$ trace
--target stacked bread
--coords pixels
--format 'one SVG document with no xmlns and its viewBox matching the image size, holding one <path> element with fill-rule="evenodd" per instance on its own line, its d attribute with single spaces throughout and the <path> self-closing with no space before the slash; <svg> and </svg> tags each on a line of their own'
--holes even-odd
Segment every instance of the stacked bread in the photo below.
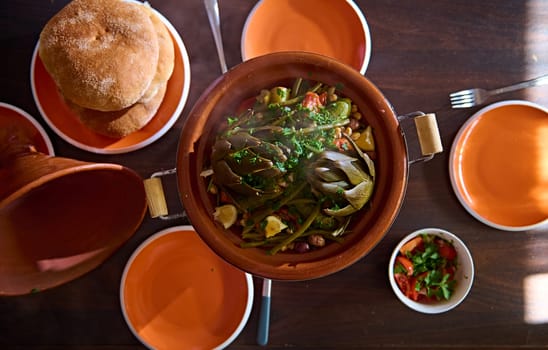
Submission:
<svg viewBox="0 0 548 350">
<path fill-rule="evenodd" d="M 124 0 L 73 0 L 47 22 L 40 35 L 39 55 L 46 69 L 56 84 L 61 94 L 69 106 L 78 116 L 83 124 L 99 134 L 115 138 L 123 137 L 144 127 L 155 115 L 165 95 L 168 81 L 172 74 L 174 66 L 174 46 L 169 32 L 161 20 L 148 5 Z"/>
</svg>

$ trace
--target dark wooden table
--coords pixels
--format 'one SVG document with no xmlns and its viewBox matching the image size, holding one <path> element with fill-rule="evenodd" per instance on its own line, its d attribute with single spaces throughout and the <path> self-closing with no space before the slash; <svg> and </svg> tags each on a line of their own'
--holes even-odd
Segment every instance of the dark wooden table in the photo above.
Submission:
<svg viewBox="0 0 548 350">
<path fill-rule="evenodd" d="M 437 113 L 445 151 L 429 162 L 412 165 L 404 204 L 398 217 L 384 239 L 371 253 L 349 268 L 328 277 L 304 282 L 273 282 L 269 348 L 346 349 L 377 348 L 432 349 L 448 348 L 455 349 L 548 348 L 548 230 L 513 233 L 500 231 L 481 224 L 463 209 L 451 189 L 448 171 L 449 149 L 459 128 L 478 108 L 451 110 L 448 105 L 448 93 L 465 88 L 479 86 L 491 88 L 526 79 L 548 72 L 548 1 L 482 0 L 395 1 L 385 0 L 355 0 L 368 20 L 372 37 L 372 57 L 366 76 L 380 88 L 400 115 L 417 110 Z M 0 100 L 17 106 L 29 112 L 45 127 L 52 141 L 57 155 L 94 162 L 114 162 L 130 167 L 146 178 L 156 171 L 175 167 L 176 149 L 183 120 L 201 93 L 220 73 L 215 49 L 202 0 L 150 0 L 151 4 L 166 16 L 181 34 L 190 56 L 192 75 L 190 95 L 180 119 L 163 138 L 143 149 L 123 155 L 100 155 L 80 150 L 62 140 L 49 129 L 41 117 L 33 100 L 29 81 L 31 56 L 42 27 L 68 0 L 1 0 L 0 5 Z M 113 256 L 95 270 L 63 286 L 28 296 L 0 298 L 0 349 L 143 349 L 126 325 L 119 307 L 119 283 L 125 262 L 137 246 L 150 235 L 164 228 L 185 223 L 182 219 L 169 222 L 147 218 L 133 237 Z M 392 249 L 405 234 L 422 227 L 440 227 L 456 233 L 466 242 L 475 259 L 476 277 L 468 298 L 454 310 L 440 315 L 425 315 L 412 311 L 397 300 L 387 281 L 387 265 Z M 220 8 L 227 62 L 232 67 L 240 62 L 240 37 L 245 19 L 256 0 L 220 0 Z M 230 349 L 255 349 L 261 284 L 256 278 L 254 307 L 246 327 Z M 525 99 L 548 106 L 548 87 L 539 87 L 506 95 L 498 99 Z M 537 292 L 545 300 L 531 299 L 525 282 L 530 275 L 546 281 Z M 180 205 L 174 186 L 167 199 L 171 208 Z M 529 319 L 532 311 L 536 311 L 536 322 Z"/>
</svg>

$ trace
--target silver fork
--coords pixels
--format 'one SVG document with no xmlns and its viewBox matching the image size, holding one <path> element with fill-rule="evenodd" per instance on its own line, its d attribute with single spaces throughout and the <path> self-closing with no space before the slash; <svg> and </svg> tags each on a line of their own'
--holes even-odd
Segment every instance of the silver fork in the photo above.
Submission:
<svg viewBox="0 0 548 350">
<path fill-rule="evenodd" d="M 548 83 L 548 74 L 536 78 L 508 86 L 499 88 L 498 89 L 488 90 L 477 88 L 464 90 L 452 93 L 449 95 L 452 108 L 467 108 L 482 104 L 486 100 L 491 96 L 521 89 L 529 87 L 542 85 Z"/>
</svg>

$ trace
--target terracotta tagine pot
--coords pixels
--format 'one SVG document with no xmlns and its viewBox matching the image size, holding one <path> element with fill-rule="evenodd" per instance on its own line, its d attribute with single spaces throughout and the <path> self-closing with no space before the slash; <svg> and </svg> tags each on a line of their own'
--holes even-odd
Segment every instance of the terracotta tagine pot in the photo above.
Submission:
<svg viewBox="0 0 548 350">
<path fill-rule="evenodd" d="M 0 132 L 0 220 L 0 295 L 19 295 L 50 288 L 72 280 L 95 268 L 105 260 L 134 233 L 142 221 L 146 208 L 144 188 L 141 178 L 133 171 L 120 165 L 90 163 L 48 155 L 38 152 L 27 138 L 15 128 L 3 128 Z"/>
<path fill-rule="evenodd" d="M 353 68 L 328 57 L 316 54 L 301 52 L 279 52 L 258 57 L 239 64 L 213 82 L 203 93 L 186 118 L 181 134 L 177 157 L 177 175 L 180 197 L 187 215 L 199 235 L 216 253 L 235 266 L 254 275 L 277 280 L 305 280 L 325 276 L 346 268 L 366 255 L 378 244 L 388 231 L 398 214 L 404 198 L 408 177 L 408 167 L 414 160 L 409 157 L 405 135 L 400 123 L 403 119 L 414 119 L 423 156 L 430 159 L 434 154 L 442 151 L 435 115 L 419 112 L 411 116 L 398 116 L 389 102 L 375 85 Z M 208 180 L 200 174 L 207 166 L 214 141 L 228 115 L 235 112 L 242 102 L 256 96 L 263 89 L 269 89 L 275 86 L 291 86 L 297 77 L 334 86 L 342 86 L 342 93 L 356 104 L 375 132 L 377 180 L 369 208 L 354 214 L 343 242 L 331 244 L 320 249 L 300 254 L 281 252 L 271 255 L 261 248 L 242 248 L 238 227 L 224 228 L 212 218 L 216 205 L 211 195 L 207 192 Z"/>
</svg>

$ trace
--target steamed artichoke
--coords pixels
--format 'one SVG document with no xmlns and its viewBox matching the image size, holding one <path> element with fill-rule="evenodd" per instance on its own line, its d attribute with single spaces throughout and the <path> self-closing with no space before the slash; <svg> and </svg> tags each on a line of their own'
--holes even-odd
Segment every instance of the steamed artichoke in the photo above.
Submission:
<svg viewBox="0 0 548 350">
<path fill-rule="evenodd" d="M 312 164 L 307 179 L 318 196 L 325 196 L 331 199 L 335 203 L 335 207 L 323 209 L 325 214 L 333 216 L 347 216 L 361 209 L 369 200 L 373 192 L 374 186 L 375 169 L 373 163 L 367 154 L 363 153 L 355 146 L 358 156 L 354 157 L 335 151 L 327 150 L 321 153 L 317 159 Z"/>
</svg>

